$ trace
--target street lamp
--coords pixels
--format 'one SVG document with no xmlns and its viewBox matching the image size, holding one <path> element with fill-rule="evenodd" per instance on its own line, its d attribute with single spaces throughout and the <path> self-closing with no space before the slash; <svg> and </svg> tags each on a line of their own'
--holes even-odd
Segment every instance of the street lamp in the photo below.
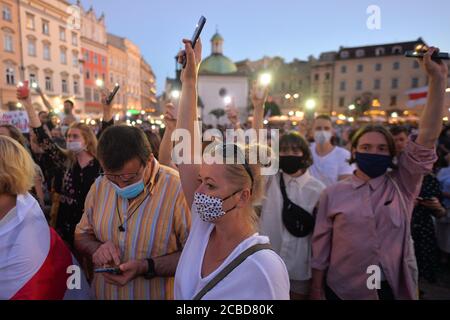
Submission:
<svg viewBox="0 0 450 320">
<path fill-rule="evenodd" d="M 173 98 L 175 100 L 179 99 L 180 95 L 181 95 L 180 91 L 175 89 L 176 90 L 172 90 L 171 93 L 171 98 Z"/>
<path fill-rule="evenodd" d="M 268 86 L 271 82 L 272 81 L 272 77 L 270 73 L 264 73 L 259 76 L 259 81 L 260 85 L 264 86 L 264 87 Z"/>
<path fill-rule="evenodd" d="M 351 105 L 347 108 L 351 111 L 355 110 L 356 108 L 357 107 L 353 104 Z"/>
<path fill-rule="evenodd" d="M 102 88 L 104 85 L 104 81 L 101 79 L 96 79 L 96 80 L 95 82 L 97 87 Z"/>
<path fill-rule="evenodd" d="M 311 111 L 315 109 L 316 105 L 316 101 L 313 99 L 308 99 L 305 104 L 307 110 Z"/>
<path fill-rule="evenodd" d="M 224 98 L 224 102 L 227 107 L 229 104 L 231 104 L 232 100 L 233 99 L 229 96 L 227 96 Z"/>
</svg>

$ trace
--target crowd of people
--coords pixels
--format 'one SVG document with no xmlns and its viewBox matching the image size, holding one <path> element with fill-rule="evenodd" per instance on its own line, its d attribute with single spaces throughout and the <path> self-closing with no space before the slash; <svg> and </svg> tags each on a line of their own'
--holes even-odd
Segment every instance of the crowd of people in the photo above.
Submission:
<svg viewBox="0 0 450 320">
<path fill-rule="evenodd" d="M 317 115 L 307 134 L 301 130 L 281 132 L 279 140 L 278 169 L 274 175 L 262 175 L 263 165 L 250 160 L 251 149 L 270 148 L 255 141 L 245 147 L 229 140 L 202 143 L 197 111 L 197 81 L 202 48 L 200 40 L 193 50 L 191 42 L 183 39 L 185 48 L 180 54 L 187 63 L 181 74 L 182 90 L 177 109 L 169 102 L 165 107 L 165 129 L 161 135 L 148 127 L 115 123 L 104 92 L 103 97 L 103 120 L 96 129 L 79 121 L 73 113 L 73 101 L 64 102 L 64 116 L 58 120 L 44 94 L 37 89 L 48 110 L 37 112 L 32 105 L 29 88 L 18 88 L 17 97 L 28 114 L 31 131 L 26 137 L 12 125 L 0 125 L 0 299 L 71 299 L 144 300 L 149 299 L 214 300 L 288 300 L 322 299 L 333 300 L 415 300 L 424 295 L 420 285 L 423 280 L 437 282 L 443 269 L 450 270 L 450 128 L 442 125 L 448 67 L 430 58 L 437 48 L 430 48 L 421 62 L 429 80 L 428 102 L 416 127 L 386 126 L 381 124 L 355 125 L 347 130 L 337 127 L 328 115 Z M 203 152 L 221 158 L 226 163 L 178 163 L 173 157 L 174 143 L 171 138 L 176 130 L 186 131 L 190 146 L 202 145 Z M 227 112 L 232 129 L 264 129 L 264 106 L 270 89 L 255 82 L 252 90 L 253 122 L 242 127 L 235 112 Z M 70 274 L 64 269 L 71 265 L 80 266 L 82 288 L 66 288 Z M 374 288 L 367 284 L 373 268 L 379 271 Z"/>
</svg>

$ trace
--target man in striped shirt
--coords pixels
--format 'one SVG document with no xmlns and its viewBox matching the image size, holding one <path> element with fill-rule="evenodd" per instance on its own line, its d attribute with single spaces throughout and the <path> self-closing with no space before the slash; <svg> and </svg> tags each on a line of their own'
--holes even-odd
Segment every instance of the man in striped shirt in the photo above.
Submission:
<svg viewBox="0 0 450 320">
<path fill-rule="evenodd" d="M 106 273 L 95 273 L 92 284 L 96 299 L 173 299 L 173 279 L 182 249 L 187 239 L 191 221 L 189 209 L 182 191 L 178 173 L 173 169 L 160 165 L 152 155 L 150 145 L 143 132 L 137 128 L 125 126 L 113 126 L 106 130 L 99 141 L 98 157 L 105 173 L 95 181 L 86 199 L 84 214 L 76 230 L 75 245 L 79 253 L 92 260 L 95 268 L 109 267 L 118 268 L 120 274 Z"/>
</svg>

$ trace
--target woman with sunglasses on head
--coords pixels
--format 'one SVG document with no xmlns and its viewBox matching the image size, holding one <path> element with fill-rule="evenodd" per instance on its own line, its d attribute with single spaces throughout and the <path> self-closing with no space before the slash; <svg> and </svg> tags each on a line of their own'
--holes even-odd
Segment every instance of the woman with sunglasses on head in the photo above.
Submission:
<svg viewBox="0 0 450 320">
<path fill-rule="evenodd" d="M 246 152 L 233 144 L 212 146 L 214 154 L 226 163 L 231 159 L 233 164 L 191 164 L 200 162 L 178 163 L 183 190 L 188 203 L 192 208 L 192 227 L 178 265 L 175 277 L 175 298 L 184 300 L 213 299 L 225 300 L 230 299 L 261 299 L 289 299 L 289 279 L 286 268 L 281 258 L 269 247 L 269 239 L 258 234 L 256 230 L 256 216 L 252 205 L 261 195 L 261 177 L 258 165 L 250 164 L 246 158 Z M 187 63 L 182 73 L 182 91 L 176 129 L 182 129 L 190 134 L 191 145 L 200 144 L 200 136 L 197 112 L 197 81 L 198 69 L 201 58 L 201 44 L 199 40 L 195 47 L 195 53 L 189 40 L 184 40 Z M 189 150 L 192 160 L 197 156 L 193 150 Z M 236 157 L 240 160 L 237 164 Z"/>
</svg>

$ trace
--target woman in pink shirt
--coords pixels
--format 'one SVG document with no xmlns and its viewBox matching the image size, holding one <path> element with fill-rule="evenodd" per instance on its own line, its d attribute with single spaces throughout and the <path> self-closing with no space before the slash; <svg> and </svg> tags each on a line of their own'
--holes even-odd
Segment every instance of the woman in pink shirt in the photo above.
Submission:
<svg viewBox="0 0 450 320">
<path fill-rule="evenodd" d="M 422 62 L 429 79 L 428 103 L 422 114 L 419 133 L 416 141 L 409 141 L 404 152 L 398 156 L 396 164 L 392 163 L 396 155 L 395 144 L 392 136 L 383 126 L 371 125 L 361 129 L 353 136 L 350 161 L 357 163 L 357 169 L 352 177 L 327 188 L 323 193 L 320 200 L 313 240 L 312 281 L 312 299 L 362 299 L 366 300 L 403 299 L 417 299 L 417 267 L 411 237 L 410 223 L 414 202 L 419 193 L 423 175 L 431 171 L 436 158 L 435 145 L 440 133 L 444 109 L 445 92 L 447 83 L 448 67 L 441 62 L 432 60 L 432 54 L 439 49 L 430 48 Z"/>
</svg>

